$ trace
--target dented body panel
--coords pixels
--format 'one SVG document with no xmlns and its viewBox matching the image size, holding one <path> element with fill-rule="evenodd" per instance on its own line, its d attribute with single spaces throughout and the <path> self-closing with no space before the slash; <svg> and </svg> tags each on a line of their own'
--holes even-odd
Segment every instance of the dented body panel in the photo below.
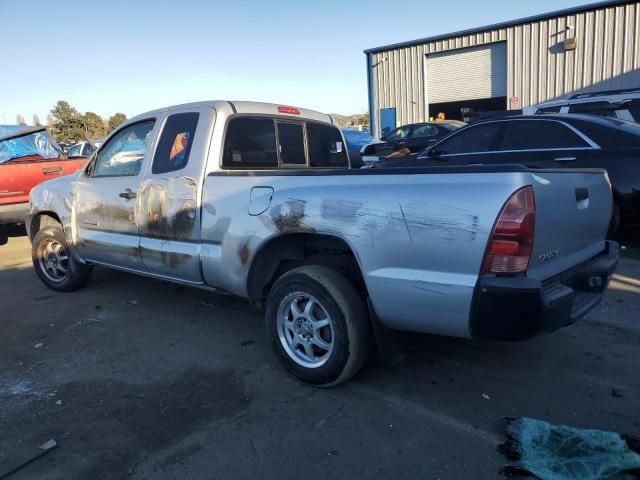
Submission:
<svg viewBox="0 0 640 480">
<path fill-rule="evenodd" d="M 138 175 L 94 178 L 89 168 L 74 175 L 43 184 L 32 191 L 29 229 L 35 229 L 40 214 L 50 214 L 61 220 L 72 253 L 83 262 L 108 266 L 251 298 L 250 274 L 267 268 L 260 253 L 272 242 L 298 235 L 338 239 L 346 244 L 355 258 L 376 316 L 390 328 L 462 337 L 471 336 L 470 317 L 484 253 L 496 218 L 511 193 L 531 184 L 548 211 L 558 198 L 546 192 L 561 191 L 566 197 L 577 180 L 584 181 L 594 194 L 591 200 L 597 207 L 595 236 L 584 218 L 576 223 L 576 232 L 584 232 L 577 255 L 533 261 L 535 275 L 548 277 L 577 264 L 604 249 L 605 210 L 610 209 L 610 189 L 602 172 L 596 170 L 574 178 L 570 172 L 535 173 L 518 166 L 371 170 L 317 169 L 228 170 L 221 166 L 227 121 L 237 115 L 252 115 L 294 121 L 299 119 L 332 124 L 328 116 L 301 109 L 299 115 L 285 117 L 274 105 L 245 102 L 203 102 L 150 112 L 125 122 L 120 131 L 145 119 L 155 122 Z M 169 116 L 182 112 L 198 112 L 199 118 L 194 137 L 187 136 L 191 153 L 185 166 L 166 173 L 153 173 L 152 163 Z M 553 245 L 553 224 L 559 220 L 548 212 L 536 219 L 536 254 L 542 258 Z M 97 153 L 110 144 L 110 137 Z"/>
</svg>

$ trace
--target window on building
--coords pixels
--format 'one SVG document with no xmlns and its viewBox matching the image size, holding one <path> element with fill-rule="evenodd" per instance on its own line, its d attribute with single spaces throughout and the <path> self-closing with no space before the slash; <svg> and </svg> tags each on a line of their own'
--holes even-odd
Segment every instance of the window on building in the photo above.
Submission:
<svg viewBox="0 0 640 480">
<path fill-rule="evenodd" d="M 232 119 L 229 123 L 224 144 L 223 159 L 223 166 L 229 168 L 273 168 L 278 166 L 278 157 L 276 143 L 275 127 L 272 119 L 266 118 L 256 118 L 243 117 Z"/>
<path fill-rule="evenodd" d="M 505 134 L 500 150 L 520 150 L 543 149 L 572 148 L 582 148 L 590 146 L 580 136 L 566 126 L 558 122 L 541 120 L 517 120 L 509 122 Z"/>
<path fill-rule="evenodd" d="M 180 170 L 187 165 L 197 126 L 199 114 L 194 112 L 176 114 L 169 116 L 166 122 L 158 143 L 152 166 L 152 174 L 158 174 Z"/>
<path fill-rule="evenodd" d="M 310 164 L 311 167 L 322 167 L 327 168 L 347 166 L 347 158 L 346 147 L 343 142 L 340 132 L 337 128 L 322 124 L 308 123 L 307 128 L 308 149 Z"/>
</svg>

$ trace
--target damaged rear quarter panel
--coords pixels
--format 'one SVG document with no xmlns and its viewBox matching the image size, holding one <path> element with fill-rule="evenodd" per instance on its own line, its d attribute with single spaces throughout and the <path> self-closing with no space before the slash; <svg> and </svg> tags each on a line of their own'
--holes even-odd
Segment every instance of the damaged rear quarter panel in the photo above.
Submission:
<svg viewBox="0 0 640 480">
<path fill-rule="evenodd" d="M 202 214 L 203 268 L 206 282 L 243 296 L 247 295 L 247 274 L 257 251 L 271 238 L 294 233 L 314 233 L 338 237 L 349 245 L 357 258 L 376 312 L 386 325 L 395 328 L 458 336 L 469 336 L 468 320 L 471 301 L 486 243 L 496 217 L 506 198 L 527 180 L 522 173 L 462 173 L 450 174 L 435 173 L 406 175 L 292 175 L 278 176 L 212 175 L 205 179 Z M 270 206 L 263 214 L 253 216 L 248 214 L 251 187 L 272 186 L 274 192 Z"/>
</svg>

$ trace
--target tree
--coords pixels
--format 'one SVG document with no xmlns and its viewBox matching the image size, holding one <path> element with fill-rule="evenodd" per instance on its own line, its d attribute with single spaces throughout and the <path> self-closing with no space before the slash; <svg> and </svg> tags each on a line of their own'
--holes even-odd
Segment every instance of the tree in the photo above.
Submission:
<svg viewBox="0 0 640 480">
<path fill-rule="evenodd" d="M 83 123 L 88 138 L 92 140 L 96 140 L 102 138 L 106 136 L 108 132 L 107 126 L 104 121 L 100 116 L 93 112 L 86 112 L 83 116 Z"/>
<path fill-rule="evenodd" d="M 16 117 L 16 124 L 19 125 L 23 126 L 26 125 L 26 122 L 23 115 L 19 114 L 17 114 Z"/>
<path fill-rule="evenodd" d="M 38 115 L 37 114 L 33 114 L 32 120 L 34 125 L 37 126 L 42 126 L 42 124 L 40 120 Z"/>
<path fill-rule="evenodd" d="M 80 140 L 84 139 L 84 126 L 83 117 L 75 108 L 71 107 L 68 102 L 59 100 L 51 111 L 52 121 L 49 126 L 52 132 L 58 140 Z"/>
<path fill-rule="evenodd" d="M 117 113 L 115 114 L 109 118 L 108 122 L 108 126 L 109 132 L 113 130 L 122 123 L 126 121 L 127 119 L 126 115 L 122 113 Z"/>
</svg>

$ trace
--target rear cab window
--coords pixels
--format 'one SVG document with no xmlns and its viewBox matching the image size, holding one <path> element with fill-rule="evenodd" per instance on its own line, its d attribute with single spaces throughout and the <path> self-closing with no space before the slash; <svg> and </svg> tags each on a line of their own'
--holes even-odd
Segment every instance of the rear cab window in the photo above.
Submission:
<svg viewBox="0 0 640 480">
<path fill-rule="evenodd" d="M 294 121 L 271 117 L 232 117 L 228 123 L 223 146 L 222 167 L 228 169 L 326 168 L 348 168 L 348 158 L 340 131 L 334 126 L 306 120 Z"/>
</svg>

